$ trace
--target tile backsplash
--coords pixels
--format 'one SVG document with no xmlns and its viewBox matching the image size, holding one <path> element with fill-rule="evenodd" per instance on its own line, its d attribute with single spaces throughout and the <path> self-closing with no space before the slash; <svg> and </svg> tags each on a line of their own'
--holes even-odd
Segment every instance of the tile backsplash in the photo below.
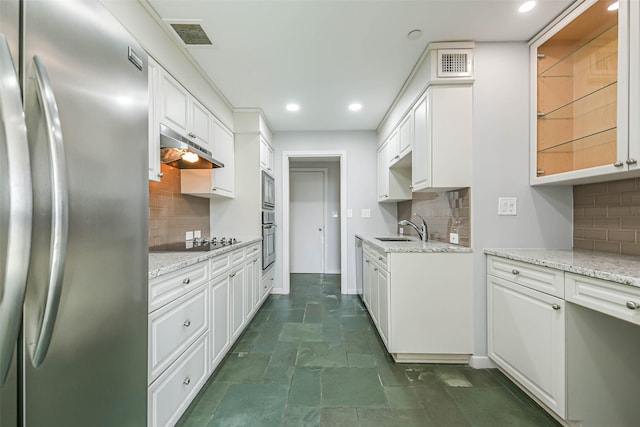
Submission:
<svg viewBox="0 0 640 427">
<path fill-rule="evenodd" d="M 584 249 L 620 254 L 640 256 L 640 178 L 582 185 L 573 187 L 574 213 L 573 248 Z"/>
<path fill-rule="evenodd" d="M 466 247 L 470 247 L 470 238 L 471 234 L 470 225 L 470 188 L 465 188 L 452 191 L 433 193 L 413 193 L 413 200 L 398 202 L 398 220 L 410 220 L 418 225 L 422 224 L 420 220 L 412 214 L 416 213 L 424 217 L 428 226 L 430 240 L 449 242 L 449 233 L 456 231 L 459 235 L 459 244 Z M 404 234 L 416 236 L 416 232 L 408 226 L 403 226 Z"/>
<path fill-rule="evenodd" d="M 149 247 L 179 241 L 184 241 L 186 231 L 201 230 L 203 238 L 210 235 L 210 207 L 208 199 L 190 196 L 181 194 L 180 170 L 164 164 L 160 166 L 163 174 L 162 182 L 149 182 Z"/>
</svg>

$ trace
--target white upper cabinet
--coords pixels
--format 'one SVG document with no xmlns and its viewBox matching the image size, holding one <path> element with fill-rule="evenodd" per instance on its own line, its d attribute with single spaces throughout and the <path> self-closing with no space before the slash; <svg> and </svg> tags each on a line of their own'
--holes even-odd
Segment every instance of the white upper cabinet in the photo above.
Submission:
<svg viewBox="0 0 640 427">
<path fill-rule="evenodd" d="M 388 179 L 389 173 L 388 158 L 388 154 L 389 140 L 378 149 L 377 156 L 377 176 L 378 180 L 377 184 L 378 198 L 379 201 L 383 201 L 389 198 L 389 184 Z"/>
<path fill-rule="evenodd" d="M 629 120 L 638 117 L 638 41 L 639 35 L 638 2 L 621 0 L 618 10 L 608 10 L 609 1 L 587 0 L 543 34 L 531 46 L 531 184 L 559 183 L 572 184 L 596 181 L 602 179 L 617 179 L 640 173 L 637 120 Z"/>
<path fill-rule="evenodd" d="M 412 150 L 414 135 L 414 125 L 413 114 L 409 113 L 403 120 L 400 125 L 398 133 L 399 137 L 398 146 L 398 159 L 402 158 Z"/>
<path fill-rule="evenodd" d="M 448 190 L 471 186 L 472 96 L 472 85 L 428 86 L 426 93 L 416 104 L 413 110 L 413 123 L 412 176 L 411 184 L 413 191 Z"/>
<path fill-rule="evenodd" d="M 160 156 L 159 125 L 157 108 L 159 105 L 156 99 L 159 93 L 160 75 L 160 67 L 150 56 L 148 59 L 148 76 L 149 112 L 148 120 L 149 124 L 148 151 L 149 160 L 148 165 L 149 181 L 160 181 L 162 177 L 160 166 Z"/>
<path fill-rule="evenodd" d="M 411 188 L 411 170 L 409 157 L 405 156 L 400 159 L 396 159 L 394 163 L 390 165 L 390 160 L 397 156 L 396 150 L 399 145 L 398 132 L 394 132 L 391 136 L 378 150 L 378 158 L 377 162 L 378 168 L 377 174 L 378 180 L 378 202 L 396 202 L 411 199 L 412 195 Z"/>
<path fill-rule="evenodd" d="M 261 135 L 260 140 L 260 162 L 261 168 L 267 171 L 268 173 L 273 174 L 273 149 L 265 139 Z"/>
<path fill-rule="evenodd" d="M 159 118 L 159 122 L 165 125 L 207 149 L 211 149 L 210 145 L 212 136 L 211 121 L 212 113 L 196 99 L 176 80 L 163 69 L 161 73 L 159 93 L 157 97 Z"/>
</svg>

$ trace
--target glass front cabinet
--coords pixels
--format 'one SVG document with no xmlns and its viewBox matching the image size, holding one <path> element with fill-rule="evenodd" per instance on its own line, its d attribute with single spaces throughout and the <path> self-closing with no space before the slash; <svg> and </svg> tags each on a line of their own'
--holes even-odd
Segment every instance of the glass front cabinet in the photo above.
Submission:
<svg viewBox="0 0 640 427">
<path fill-rule="evenodd" d="M 630 40 L 630 34 L 637 34 L 638 0 L 623 1 L 607 0 L 587 0 L 566 15 L 531 44 L 532 83 L 531 137 L 531 184 L 559 183 L 569 184 L 621 177 L 639 172 L 637 131 L 631 128 L 638 126 L 637 93 L 638 78 L 637 59 L 639 53 L 637 40 Z"/>
</svg>

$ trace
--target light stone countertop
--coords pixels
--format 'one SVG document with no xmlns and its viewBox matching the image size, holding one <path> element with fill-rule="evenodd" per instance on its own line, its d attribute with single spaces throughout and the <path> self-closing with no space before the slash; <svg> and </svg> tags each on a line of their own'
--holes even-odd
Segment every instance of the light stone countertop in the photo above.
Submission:
<svg viewBox="0 0 640 427">
<path fill-rule="evenodd" d="M 356 233 L 356 236 L 375 247 L 379 250 L 388 253 L 468 253 L 473 252 L 471 248 L 458 245 L 434 241 L 430 241 L 423 243 L 415 237 L 381 233 L 374 234 L 372 233 Z M 410 237 L 412 241 L 382 241 L 375 238 L 378 237 Z"/>
<path fill-rule="evenodd" d="M 640 287 L 640 257 L 602 253 L 582 250 L 562 249 L 484 249 L 485 254 L 547 267 L 578 274 L 636 287 Z"/>
<path fill-rule="evenodd" d="M 263 240 L 259 237 L 231 245 L 222 247 L 208 252 L 149 252 L 149 270 L 148 279 L 152 279 L 180 269 L 206 260 L 210 258 L 248 246 Z"/>
</svg>

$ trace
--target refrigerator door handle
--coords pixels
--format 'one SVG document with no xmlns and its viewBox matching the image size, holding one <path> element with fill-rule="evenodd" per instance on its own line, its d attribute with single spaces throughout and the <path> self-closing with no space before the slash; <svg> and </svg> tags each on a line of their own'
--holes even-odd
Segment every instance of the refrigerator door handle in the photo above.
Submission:
<svg viewBox="0 0 640 427">
<path fill-rule="evenodd" d="M 40 100 L 46 123 L 47 138 L 51 155 L 50 162 L 51 171 L 52 205 L 52 223 L 50 253 L 50 267 L 46 300 L 42 323 L 35 344 L 32 348 L 31 354 L 33 367 L 39 367 L 45 358 L 49 347 L 55 324 L 61 296 L 67 251 L 69 206 L 68 201 L 68 190 L 66 160 L 62 130 L 56 101 L 46 68 L 37 55 L 33 59 L 33 66 L 37 95 Z"/>
<path fill-rule="evenodd" d="M 6 258 L 0 262 L 4 262 L 4 276 L 0 285 L 0 386 L 5 382 L 20 329 L 29 263 L 32 225 L 32 184 L 30 172 L 30 164 L 25 119 L 22 107 L 20 88 L 7 41 L 4 35 L 0 34 L 0 146 L 0 150 L 7 152 L 7 161 L 1 171 L 7 191 L 6 204 L 0 204 L 8 227 L 6 245 Z"/>
</svg>

